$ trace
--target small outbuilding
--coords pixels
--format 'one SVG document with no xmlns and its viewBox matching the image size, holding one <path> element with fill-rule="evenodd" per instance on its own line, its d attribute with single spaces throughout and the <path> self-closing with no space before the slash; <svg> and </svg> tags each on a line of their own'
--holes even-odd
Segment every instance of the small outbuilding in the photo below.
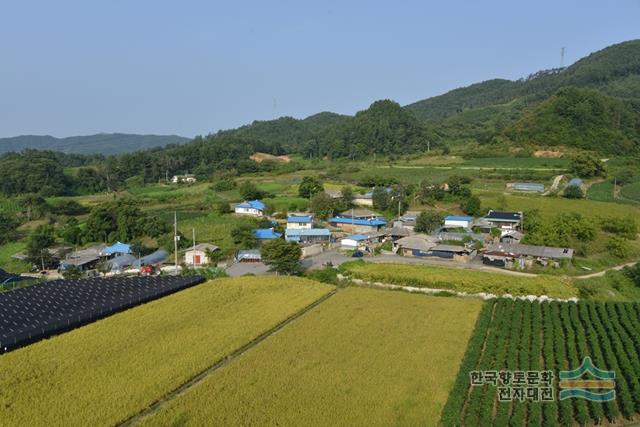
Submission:
<svg viewBox="0 0 640 427">
<path fill-rule="evenodd" d="M 206 265 L 210 263 L 209 253 L 214 252 L 219 250 L 218 246 L 208 243 L 200 243 L 189 249 L 185 251 L 184 260 L 185 264 L 192 266 L 197 266 Z"/>
<path fill-rule="evenodd" d="M 449 228 L 469 228 L 473 222 L 474 218 L 470 216 L 457 216 L 451 215 L 446 217 L 445 218 L 444 227 Z"/>
</svg>

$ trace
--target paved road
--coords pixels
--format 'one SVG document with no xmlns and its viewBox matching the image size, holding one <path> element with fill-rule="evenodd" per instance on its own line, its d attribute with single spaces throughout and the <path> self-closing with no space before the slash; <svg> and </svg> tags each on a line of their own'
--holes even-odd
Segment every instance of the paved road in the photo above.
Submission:
<svg viewBox="0 0 640 427">
<path fill-rule="evenodd" d="M 275 274 L 269 271 L 269 267 L 263 263 L 259 262 L 255 263 L 251 262 L 252 263 L 235 263 L 228 267 L 225 271 L 229 276 L 234 277 L 242 276 L 248 274 L 260 275 Z"/>
</svg>

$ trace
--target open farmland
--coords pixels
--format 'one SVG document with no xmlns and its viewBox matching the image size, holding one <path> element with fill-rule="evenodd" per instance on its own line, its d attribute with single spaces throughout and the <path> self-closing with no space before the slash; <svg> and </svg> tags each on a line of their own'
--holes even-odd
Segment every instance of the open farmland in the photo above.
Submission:
<svg viewBox="0 0 640 427">
<path fill-rule="evenodd" d="M 480 301 L 436 297 L 358 288 L 347 288 L 326 301 L 280 332 L 216 372 L 141 421 L 147 425 L 435 425 L 452 384 L 481 305 Z"/>
<path fill-rule="evenodd" d="M 419 265 L 372 263 L 352 263 L 342 267 L 353 277 L 373 282 L 380 282 L 399 285 L 430 288 L 469 293 L 492 293 L 498 295 L 510 294 L 515 296 L 524 295 L 546 295 L 550 297 L 567 299 L 577 296 L 577 289 L 566 279 L 555 276 L 509 276 L 501 274 L 478 271 Z"/>
<path fill-rule="evenodd" d="M 522 301 L 499 300 L 484 305 L 455 384 L 443 413 L 442 425 L 485 426 L 570 425 L 600 424 L 607 421 L 618 426 L 636 416 L 640 405 L 640 305 L 627 303 L 533 303 Z M 491 383 L 470 385 L 471 371 L 502 371 L 552 371 L 555 379 L 546 385 L 553 390 L 553 399 L 542 403 L 533 398 L 514 401 L 498 401 L 498 388 Z M 595 366 L 600 369 L 615 371 L 615 401 L 597 402 L 574 398 L 559 400 L 559 371 L 578 369 L 586 356 L 590 356 Z M 513 384 L 511 390 L 522 386 Z M 592 392 L 603 392 L 592 388 Z M 504 385 L 498 380 L 499 387 Z"/>
<path fill-rule="evenodd" d="M 70 332 L 3 355 L 0 359 L 0 403 L 3 425 L 50 425 L 51 420 L 64 421 L 65 426 L 113 425 L 130 417 L 228 355 L 328 293 L 333 287 L 299 278 L 243 278 L 212 281 L 127 311 Z"/>
</svg>

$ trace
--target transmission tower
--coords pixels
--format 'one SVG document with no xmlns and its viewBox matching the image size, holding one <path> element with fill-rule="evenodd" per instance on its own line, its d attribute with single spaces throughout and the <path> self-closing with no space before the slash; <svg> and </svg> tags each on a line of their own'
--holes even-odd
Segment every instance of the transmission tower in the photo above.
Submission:
<svg viewBox="0 0 640 427">
<path fill-rule="evenodd" d="M 565 47 L 562 47 L 561 50 L 561 55 L 560 68 L 564 68 L 565 51 Z"/>
</svg>

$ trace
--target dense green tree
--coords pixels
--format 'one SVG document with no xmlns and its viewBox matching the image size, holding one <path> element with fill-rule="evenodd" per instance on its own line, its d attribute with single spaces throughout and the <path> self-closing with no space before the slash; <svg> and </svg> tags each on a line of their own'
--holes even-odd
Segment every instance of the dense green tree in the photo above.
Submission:
<svg viewBox="0 0 640 427">
<path fill-rule="evenodd" d="M 302 270 L 300 259 L 302 255 L 302 251 L 299 245 L 294 242 L 289 242 L 282 239 L 273 239 L 262 245 L 261 252 L 262 259 L 265 264 L 269 266 L 271 270 L 281 274 L 299 274 Z"/>
<path fill-rule="evenodd" d="M 612 236 L 607 243 L 606 247 L 609 253 L 616 257 L 621 258 L 625 258 L 629 256 L 631 251 L 630 246 L 627 240 L 619 236 Z"/>
<path fill-rule="evenodd" d="M 136 238 L 146 236 L 153 237 L 157 237 L 167 232 L 169 229 L 168 225 L 160 220 L 159 218 L 147 215 L 138 208 L 129 200 L 123 200 L 99 205 L 93 208 L 87 219 L 85 226 L 85 241 L 98 241 L 109 242 L 117 240 L 126 241 L 130 241 Z"/>
<path fill-rule="evenodd" d="M 466 214 L 474 216 L 478 216 L 482 215 L 482 208 L 480 199 L 476 196 L 472 195 L 462 200 L 460 207 Z"/>
<path fill-rule="evenodd" d="M 244 249 L 249 249 L 257 247 L 257 242 L 256 238 L 254 234 L 255 226 L 247 223 L 243 223 L 233 228 L 230 232 L 233 241 L 239 248 Z"/>
<path fill-rule="evenodd" d="M 45 214 L 51 210 L 51 208 L 43 197 L 38 194 L 32 193 L 23 196 L 18 200 L 23 209 L 24 214 L 29 221 L 42 218 Z"/>
<path fill-rule="evenodd" d="M 422 233 L 426 233 L 431 234 L 444 224 L 444 216 L 439 212 L 432 210 L 421 211 L 416 220 L 416 224 L 414 228 L 416 232 Z"/>
<path fill-rule="evenodd" d="M 254 183 L 250 181 L 245 181 L 239 186 L 239 190 L 241 197 L 245 200 L 250 200 L 261 199 L 264 195 L 264 193 L 258 189 Z"/>
<path fill-rule="evenodd" d="M 16 230 L 20 222 L 13 216 L 7 213 L 0 211 L 0 245 L 8 242 L 14 240 L 17 236 Z"/>
<path fill-rule="evenodd" d="M 576 185 L 570 185 L 565 188 L 563 195 L 565 198 L 574 199 L 580 199 L 584 197 L 584 194 L 580 186 Z"/>
<path fill-rule="evenodd" d="M 54 226 L 48 225 L 39 225 L 29 236 L 27 241 L 26 252 L 28 261 L 35 265 L 45 268 L 51 265 L 53 260 L 48 250 L 55 242 Z"/>
<path fill-rule="evenodd" d="M 325 220 L 334 214 L 335 206 L 336 203 L 330 196 L 323 192 L 321 192 L 314 195 L 311 200 L 310 205 L 310 210 L 314 213 L 317 218 Z"/>
<path fill-rule="evenodd" d="M 310 176 L 304 176 L 300 184 L 298 189 L 298 193 L 299 197 L 310 199 L 315 195 L 324 191 L 324 189 L 321 181 L 314 177 Z"/>
<path fill-rule="evenodd" d="M 625 217 L 618 217 L 614 216 L 601 219 L 601 226 L 604 231 L 615 234 L 630 240 L 636 240 L 638 233 L 638 224 L 635 218 L 631 216 Z"/>
<path fill-rule="evenodd" d="M 392 202 L 391 197 L 391 193 L 387 188 L 383 187 L 375 187 L 372 196 L 373 208 L 380 211 L 384 211 L 390 208 Z"/>
<path fill-rule="evenodd" d="M 572 158 L 569 168 L 576 175 L 583 178 L 589 178 L 599 176 L 604 176 L 606 173 L 605 165 L 598 159 L 594 156 L 582 153 Z"/>
</svg>

